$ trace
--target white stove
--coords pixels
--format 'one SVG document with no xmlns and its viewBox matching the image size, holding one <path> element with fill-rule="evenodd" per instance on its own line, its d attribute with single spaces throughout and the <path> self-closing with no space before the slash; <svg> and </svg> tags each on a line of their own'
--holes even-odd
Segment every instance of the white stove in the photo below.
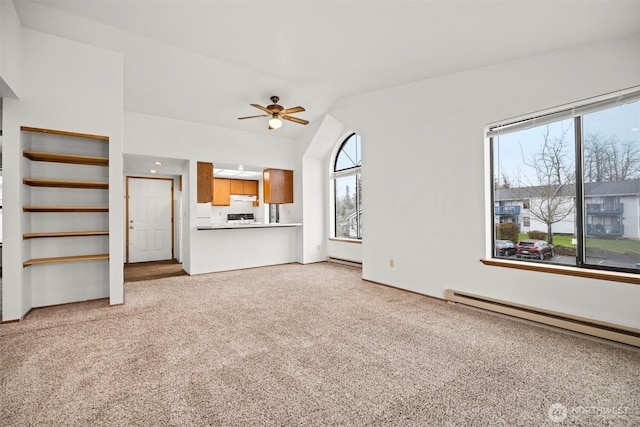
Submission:
<svg viewBox="0 0 640 427">
<path fill-rule="evenodd" d="M 228 214 L 227 217 L 227 223 L 230 224 L 251 224 L 255 223 L 254 213 L 244 213 L 242 214 Z"/>
</svg>

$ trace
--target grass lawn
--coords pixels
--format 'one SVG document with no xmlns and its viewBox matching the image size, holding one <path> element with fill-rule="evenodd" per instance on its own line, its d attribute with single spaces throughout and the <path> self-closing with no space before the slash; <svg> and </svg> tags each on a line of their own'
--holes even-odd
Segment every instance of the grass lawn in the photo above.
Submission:
<svg viewBox="0 0 640 427">
<path fill-rule="evenodd" d="M 627 252 L 640 253 L 640 240 L 632 239 L 622 239 L 618 240 L 612 239 L 587 238 L 587 248 L 598 248 L 613 252 L 625 253 Z M 567 235 L 554 235 L 553 240 L 553 244 L 556 246 L 561 246 L 574 248 L 577 246 L 572 243 L 573 236 Z M 529 239 L 526 233 L 524 234 L 519 234 L 519 241 Z"/>
</svg>

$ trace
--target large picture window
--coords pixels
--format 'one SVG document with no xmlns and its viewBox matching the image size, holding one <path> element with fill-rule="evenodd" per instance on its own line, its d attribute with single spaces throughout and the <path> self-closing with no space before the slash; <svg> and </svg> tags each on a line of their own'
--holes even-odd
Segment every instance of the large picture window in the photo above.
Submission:
<svg viewBox="0 0 640 427">
<path fill-rule="evenodd" d="M 336 155 L 333 171 L 335 219 L 334 234 L 336 238 L 355 239 L 362 239 L 362 215 L 361 150 L 361 137 L 354 133 L 347 137 L 342 143 Z"/>
<path fill-rule="evenodd" d="M 636 90 L 622 93 L 547 113 L 490 128 L 488 133 L 491 149 L 493 257 L 636 273 L 640 272 L 640 93 Z M 503 249 L 513 246 L 512 250 Z"/>
</svg>

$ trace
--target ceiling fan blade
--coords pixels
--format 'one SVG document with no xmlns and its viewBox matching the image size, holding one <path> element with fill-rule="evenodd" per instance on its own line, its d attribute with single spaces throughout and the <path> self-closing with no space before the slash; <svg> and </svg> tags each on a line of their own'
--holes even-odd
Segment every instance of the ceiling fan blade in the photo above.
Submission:
<svg viewBox="0 0 640 427">
<path fill-rule="evenodd" d="M 306 111 L 302 106 L 295 106 L 297 107 L 288 108 L 281 111 L 280 110 L 280 114 L 289 114 L 301 112 Z"/>
<path fill-rule="evenodd" d="M 265 107 L 261 106 L 257 104 L 250 104 L 250 105 L 263 111 L 269 114 L 271 114 L 271 112 Z"/>
<path fill-rule="evenodd" d="M 270 117 L 270 115 L 266 115 L 266 114 L 264 115 L 257 115 L 253 116 L 239 117 L 238 120 L 251 119 L 251 118 L 266 117 Z"/>
<path fill-rule="evenodd" d="M 297 123 L 304 125 L 306 125 L 310 122 L 309 121 L 295 117 L 285 115 L 281 115 L 280 117 L 285 120 L 291 121 Z"/>
</svg>

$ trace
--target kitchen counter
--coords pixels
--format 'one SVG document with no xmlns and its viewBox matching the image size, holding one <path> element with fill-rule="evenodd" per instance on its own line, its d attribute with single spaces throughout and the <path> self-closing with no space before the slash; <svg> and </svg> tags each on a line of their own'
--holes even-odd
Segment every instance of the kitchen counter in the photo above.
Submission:
<svg viewBox="0 0 640 427">
<path fill-rule="evenodd" d="M 199 274 L 298 262 L 298 248 L 301 243 L 302 223 L 249 223 L 241 224 L 213 223 L 196 225 L 190 232 L 191 246 L 189 269 L 189 274 Z"/>
<path fill-rule="evenodd" d="M 218 223 L 220 224 L 202 225 L 197 226 L 197 230 L 214 230 L 231 229 L 264 228 L 272 228 L 293 227 L 302 226 L 302 223 L 256 223 L 236 224 Z"/>
</svg>

